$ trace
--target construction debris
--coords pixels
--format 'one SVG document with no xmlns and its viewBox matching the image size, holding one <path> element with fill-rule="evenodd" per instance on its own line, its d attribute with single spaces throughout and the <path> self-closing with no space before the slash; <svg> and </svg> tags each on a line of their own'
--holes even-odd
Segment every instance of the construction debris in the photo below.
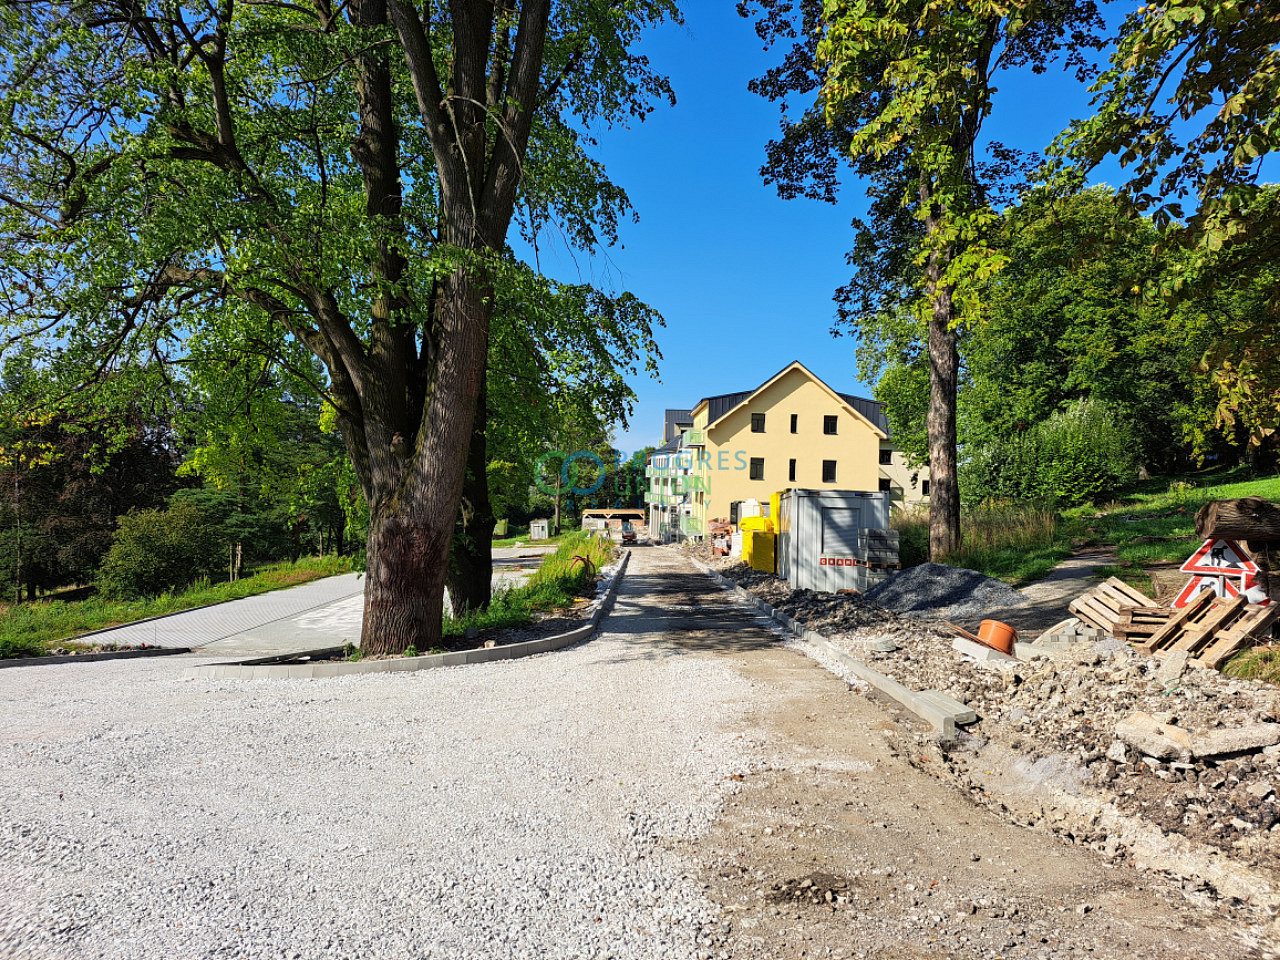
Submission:
<svg viewBox="0 0 1280 960">
<path fill-rule="evenodd" d="M 1243 594 L 1227 599 L 1218 597 L 1212 589 L 1203 590 L 1181 608 L 1160 606 L 1133 587 L 1114 577 L 1072 601 L 1068 608 L 1081 620 L 1147 653 L 1162 657 L 1170 653 L 1187 653 L 1191 662 L 1217 670 L 1241 650 L 1264 638 L 1280 613 L 1280 605 L 1261 606 L 1248 603 Z"/>
<path fill-rule="evenodd" d="M 956 632 L 936 620 L 894 616 L 862 596 L 793 591 L 782 580 L 721 562 L 717 566 L 742 586 L 822 633 L 841 649 L 863 658 L 874 670 L 914 690 L 936 690 L 969 707 L 979 719 L 966 728 L 971 750 L 989 740 L 994 750 L 1014 749 L 1037 776 L 1060 777 L 1073 793 L 1089 787 L 1102 793 L 1121 813 L 1139 815 L 1162 830 L 1211 845 L 1243 861 L 1273 870 L 1280 866 L 1280 722 L 1275 686 L 1185 666 L 1181 652 L 1160 659 L 1109 636 L 1094 641 L 1099 627 L 1065 621 L 1055 626 L 1062 643 L 1018 644 L 1018 662 L 978 662 L 971 647 L 959 652 L 953 645 Z M 987 753 L 956 749 L 928 764 L 938 774 L 956 778 L 982 802 L 990 769 Z M 1076 828 L 1071 835 L 1111 857 L 1117 855 L 1117 839 L 1101 828 Z M 878 652 L 867 641 L 891 637 L 898 650 Z M 933 732 L 914 733 L 924 745 Z"/>
</svg>

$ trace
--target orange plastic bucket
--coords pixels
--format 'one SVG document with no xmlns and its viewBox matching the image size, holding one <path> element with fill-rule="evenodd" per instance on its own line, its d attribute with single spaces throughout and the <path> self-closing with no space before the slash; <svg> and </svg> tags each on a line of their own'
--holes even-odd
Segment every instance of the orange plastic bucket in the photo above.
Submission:
<svg viewBox="0 0 1280 960">
<path fill-rule="evenodd" d="M 1017 630 L 1002 622 L 988 619 L 981 622 L 978 634 L 980 640 L 989 646 L 1003 653 L 1011 655 L 1018 637 Z"/>
</svg>

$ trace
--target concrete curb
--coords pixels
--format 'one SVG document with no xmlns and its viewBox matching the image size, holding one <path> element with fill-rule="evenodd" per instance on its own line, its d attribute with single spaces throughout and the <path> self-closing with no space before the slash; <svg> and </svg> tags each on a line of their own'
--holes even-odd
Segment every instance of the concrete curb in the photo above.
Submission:
<svg viewBox="0 0 1280 960">
<path fill-rule="evenodd" d="M 760 611 L 785 626 L 796 636 L 811 644 L 828 657 L 839 663 L 852 674 L 931 726 L 944 739 L 955 738 L 957 725 L 975 722 L 978 716 L 972 709 L 941 692 L 932 690 L 916 693 L 894 680 L 879 673 L 838 647 L 826 638 L 783 613 L 696 559 L 691 558 L 694 564 L 720 586 L 750 602 Z M 897 648 L 890 643 L 884 645 L 868 643 L 867 650 L 891 650 Z"/>
<path fill-rule="evenodd" d="M 82 661 L 98 661 L 161 656 L 190 653 L 190 648 L 150 647 L 152 648 L 101 652 L 95 653 L 0 659 L 0 669 L 14 667 L 49 665 Z"/>
<path fill-rule="evenodd" d="M 184 678 L 227 679 L 311 679 L 369 673 L 394 672 L 411 672 L 428 669 L 513 659 L 558 650 L 590 638 L 611 609 L 632 552 L 626 550 L 605 595 L 599 600 L 595 610 L 584 625 L 563 634 L 510 645 L 440 654 L 384 660 L 356 661 L 333 661 L 308 664 L 215 664 L 189 668 L 180 675 Z"/>
</svg>

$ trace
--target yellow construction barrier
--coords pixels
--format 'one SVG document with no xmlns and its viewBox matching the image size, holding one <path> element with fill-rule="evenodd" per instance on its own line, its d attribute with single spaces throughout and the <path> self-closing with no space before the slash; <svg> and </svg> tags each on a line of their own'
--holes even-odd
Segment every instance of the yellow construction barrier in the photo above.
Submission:
<svg viewBox="0 0 1280 960">
<path fill-rule="evenodd" d="M 739 524 L 739 528 L 744 534 L 750 531 L 763 531 L 774 532 L 773 522 L 772 518 L 760 516 L 751 516 L 742 519 Z"/>
<path fill-rule="evenodd" d="M 743 533 L 743 558 L 751 568 L 762 572 L 773 573 L 776 569 L 776 535 L 771 532 L 759 530 L 750 530 Z"/>
</svg>

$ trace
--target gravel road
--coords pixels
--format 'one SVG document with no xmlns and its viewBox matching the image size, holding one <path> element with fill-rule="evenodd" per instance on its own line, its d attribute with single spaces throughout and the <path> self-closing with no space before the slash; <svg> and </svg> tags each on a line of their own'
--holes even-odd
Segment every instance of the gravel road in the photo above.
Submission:
<svg viewBox="0 0 1280 960">
<path fill-rule="evenodd" d="M 748 687 L 730 668 L 684 656 L 655 642 L 669 621 L 643 597 L 645 577 L 628 577 L 608 633 L 575 649 L 525 660 L 399 675 L 371 675 L 323 681 L 179 681 L 187 657 L 21 668 L 0 676 L 5 715 L 0 760 L 0 957 L 46 958 L 166 958 L 653 957 L 695 956 L 694 938 L 712 908 L 666 843 L 704 830 L 748 757 L 731 726 Z"/>
<path fill-rule="evenodd" d="M 531 659 L 409 674 L 292 681 L 177 680 L 189 657 L 21 668 L 0 672 L 0 891 L 0 957 L 25 959 L 490 958 L 925 957 L 1244 957 L 1250 952 L 1210 912 L 1168 901 L 1092 854 L 1003 824 L 896 756 L 889 716 L 791 648 L 671 550 L 637 549 L 605 633 L 575 648 Z M 857 890 L 857 902 L 783 903 L 780 894 L 815 876 L 835 890 Z M 990 917 L 987 903 L 1018 905 Z"/>
</svg>

